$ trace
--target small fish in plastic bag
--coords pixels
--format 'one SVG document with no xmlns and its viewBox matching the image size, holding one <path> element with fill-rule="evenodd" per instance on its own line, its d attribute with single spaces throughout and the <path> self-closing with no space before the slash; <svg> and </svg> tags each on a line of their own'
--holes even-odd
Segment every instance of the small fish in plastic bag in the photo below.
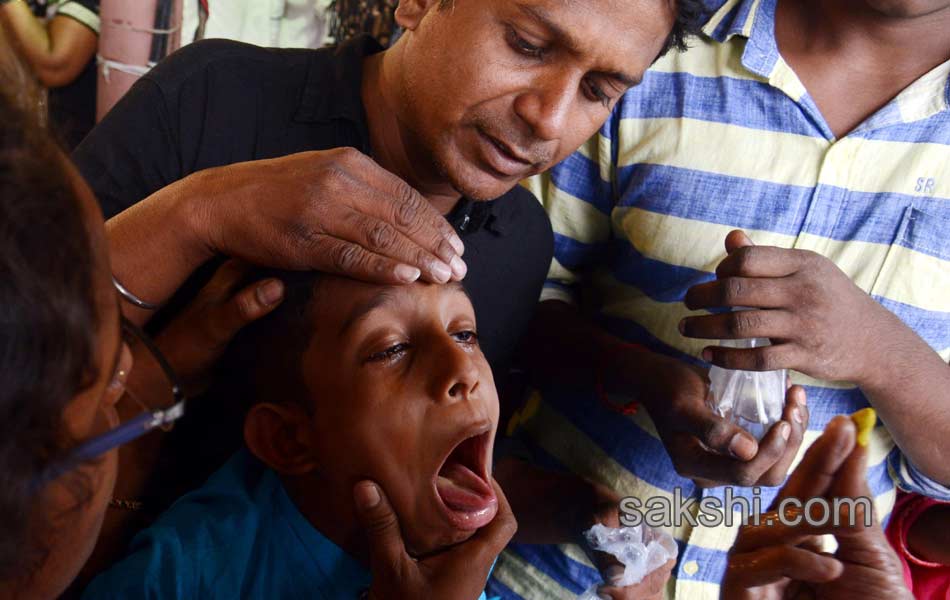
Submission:
<svg viewBox="0 0 950 600">
<path fill-rule="evenodd" d="M 592 528 L 583 533 L 590 549 L 611 554 L 624 565 L 624 571 L 622 576 L 613 581 L 592 585 L 579 596 L 577 600 L 599 600 L 598 589 L 601 585 L 609 585 L 619 587 L 634 585 L 641 582 L 646 576 L 677 556 L 678 551 L 676 543 L 668 533 L 641 524 L 634 527 L 611 528 L 596 523 Z"/>
<path fill-rule="evenodd" d="M 710 380 L 709 403 L 721 417 L 742 427 L 758 439 L 762 438 L 772 425 L 781 420 L 785 399 L 787 374 L 786 370 L 765 371 L 761 372 L 723 369 L 714 365 L 710 368 L 709 375 Z M 723 340 L 719 343 L 724 347 L 743 348 L 755 348 L 771 345 L 768 339 L 743 339 L 739 340 Z"/>
</svg>

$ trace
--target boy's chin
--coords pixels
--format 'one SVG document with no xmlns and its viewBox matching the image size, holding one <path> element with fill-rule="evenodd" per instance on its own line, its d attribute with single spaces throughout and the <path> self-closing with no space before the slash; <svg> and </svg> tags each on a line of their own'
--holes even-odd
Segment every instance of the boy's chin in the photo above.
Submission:
<svg viewBox="0 0 950 600">
<path fill-rule="evenodd" d="M 420 538 L 424 537 L 424 541 L 420 540 L 407 548 L 407 552 L 414 558 L 421 559 L 444 552 L 459 544 L 463 543 L 473 537 L 477 532 L 477 530 L 459 530 L 445 526 L 444 529 L 434 536 L 432 531 L 425 532 Z"/>
</svg>

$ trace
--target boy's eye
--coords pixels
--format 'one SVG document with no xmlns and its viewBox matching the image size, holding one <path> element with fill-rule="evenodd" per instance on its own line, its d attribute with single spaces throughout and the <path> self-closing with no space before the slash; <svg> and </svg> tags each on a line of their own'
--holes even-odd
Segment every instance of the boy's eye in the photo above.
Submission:
<svg viewBox="0 0 950 600">
<path fill-rule="evenodd" d="M 390 360 L 397 357 L 405 352 L 410 346 L 406 343 L 397 343 L 379 352 L 374 353 L 367 357 L 367 362 L 376 362 Z"/>
<path fill-rule="evenodd" d="M 456 340 L 464 344 L 478 345 L 478 335 L 475 331 L 467 331 L 458 332 L 453 334 Z"/>
<path fill-rule="evenodd" d="M 539 59 L 544 56 L 545 48 L 540 47 L 531 43 L 517 33 L 515 29 L 509 26 L 508 29 L 508 40 L 513 49 L 519 53 L 532 58 Z"/>
</svg>

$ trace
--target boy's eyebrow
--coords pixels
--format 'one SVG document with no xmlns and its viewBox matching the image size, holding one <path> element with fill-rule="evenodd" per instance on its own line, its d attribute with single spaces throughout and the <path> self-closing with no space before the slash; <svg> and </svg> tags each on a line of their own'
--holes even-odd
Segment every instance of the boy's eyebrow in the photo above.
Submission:
<svg viewBox="0 0 950 600">
<path fill-rule="evenodd" d="M 384 290 L 365 301 L 356 305 L 344 321 L 340 329 L 339 335 L 342 337 L 346 332 L 364 318 L 371 312 L 380 307 L 394 302 L 394 297 L 389 290 Z"/>
</svg>

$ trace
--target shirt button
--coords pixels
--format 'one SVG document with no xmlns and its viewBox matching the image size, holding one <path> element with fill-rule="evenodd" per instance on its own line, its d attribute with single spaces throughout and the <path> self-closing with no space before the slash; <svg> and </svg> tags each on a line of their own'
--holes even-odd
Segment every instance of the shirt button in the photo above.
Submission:
<svg viewBox="0 0 950 600">
<path fill-rule="evenodd" d="M 691 576 L 696 574 L 699 569 L 698 563 L 695 561 L 689 561 L 683 565 L 683 570 L 686 574 Z"/>
</svg>

